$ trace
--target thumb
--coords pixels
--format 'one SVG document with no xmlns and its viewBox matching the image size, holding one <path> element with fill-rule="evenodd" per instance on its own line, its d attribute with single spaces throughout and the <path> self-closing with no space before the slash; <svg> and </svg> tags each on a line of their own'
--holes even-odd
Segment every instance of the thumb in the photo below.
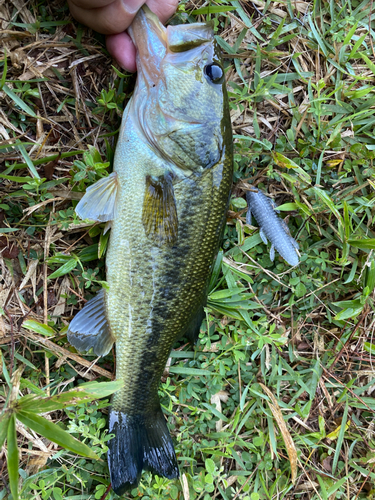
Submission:
<svg viewBox="0 0 375 500">
<path fill-rule="evenodd" d="M 109 35 L 121 33 L 128 28 L 140 7 L 145 3 L 144 0 L 80 0 L 68 0 L 68 4 L 72 15 L 76 20 L 103 34 Z"/>
</svg>

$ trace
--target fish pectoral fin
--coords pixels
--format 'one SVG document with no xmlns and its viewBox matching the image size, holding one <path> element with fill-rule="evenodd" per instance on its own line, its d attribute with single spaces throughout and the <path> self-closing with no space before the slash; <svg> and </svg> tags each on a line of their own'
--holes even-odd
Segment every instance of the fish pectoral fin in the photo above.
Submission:
<svg viewBox="0 0 375 500">
<path fill-rule="evenodd" d="M 70 343 L 79 351 L 87 351 L 93 348 L 94 353 L 99 356 L 104 356 L 110 351 L 115 340 L 110 330 L 106 317 L 104 295 L 104 290 L 101 290 L 96 296 L 87 302 L 83 308 L 74 318 L 70 324 L 67 336 Z"/>
<path fill-rule="evenodd" d="M 115 219 L 117 214 L 117 204 L 116 202 L 118 190 L 118 183 L 117 174 L 114 172 L 108 176 L 99 180 L 94 184 L 88 187 L 85 194 L 76 207 L 75 211 L 81 219 L 88 219 L 103 222 L 111 221 Z"/>
<path fill-rule="evenodd" d="M 165 245 L 172 246 L 176 243 L 178 235 L 178 219 L 172 177 L 169 173 L 156 179 L 150 176 L 146 176 L 146 188 L 144 197 L 142 219 L 143 225 L 147 236 L 154 241 L 157 246 L 161 246 Z"/>
</svg>

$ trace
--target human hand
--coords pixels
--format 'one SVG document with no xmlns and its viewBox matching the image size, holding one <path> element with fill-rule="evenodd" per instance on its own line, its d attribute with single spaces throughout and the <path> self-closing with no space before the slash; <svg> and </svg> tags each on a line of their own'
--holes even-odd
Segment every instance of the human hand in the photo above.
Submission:
<svg viewBox="0 0 375 500">
<path fill-rule="evenodd" d="M 107 35 L 106 40 L 106 45 L 108 50 L 112 57 L 116 59 L 120 66 L 127 70 L 132 72 L 136 71 L 136 50 L 129 36 L 125 31 L 130 25 L 140 7 L 145 3 L 158 16 L 163 24 L 172 16 L 176 9 L 178 4 L 178 0 L 132 0 L 68 0 L 68 4 L 72 15 L 76 20 L 103 34 Z"/>
</svg>

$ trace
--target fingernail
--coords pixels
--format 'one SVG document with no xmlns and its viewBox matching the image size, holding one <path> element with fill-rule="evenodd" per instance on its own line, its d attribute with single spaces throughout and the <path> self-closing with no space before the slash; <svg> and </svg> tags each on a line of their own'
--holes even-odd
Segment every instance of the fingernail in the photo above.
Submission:
<svg viewBox="0 0 375 500">
<path fill-rule="evenodd" d="M 144 0 L 122 0 L 122 3 L 123 7 L 126 11 L 128 13 L 133 15 L 134 14 L 140 9 L 145 2 Z"/>
</svg>

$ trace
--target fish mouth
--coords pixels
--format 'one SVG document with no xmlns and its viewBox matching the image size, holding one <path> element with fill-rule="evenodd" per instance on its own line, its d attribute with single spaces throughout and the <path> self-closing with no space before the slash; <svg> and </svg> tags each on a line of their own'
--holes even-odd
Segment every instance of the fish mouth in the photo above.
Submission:
<svg viewBox="0 0 375 500">
<path fill-rule="evenodd" d="M 212 43 L 213 39 L 213 30 L 210 23 L 197 23 L 164 27 L 156 15 L 144 4 L 137 14 L 128 30 L 130 36 L 137 49 L 137 70 L 142 72 L 150 87 L 155 85 L 160 75 L 161 62 L 168 53 L 177 53 L 186 52 L 203 44 Z"/>
</svg>

